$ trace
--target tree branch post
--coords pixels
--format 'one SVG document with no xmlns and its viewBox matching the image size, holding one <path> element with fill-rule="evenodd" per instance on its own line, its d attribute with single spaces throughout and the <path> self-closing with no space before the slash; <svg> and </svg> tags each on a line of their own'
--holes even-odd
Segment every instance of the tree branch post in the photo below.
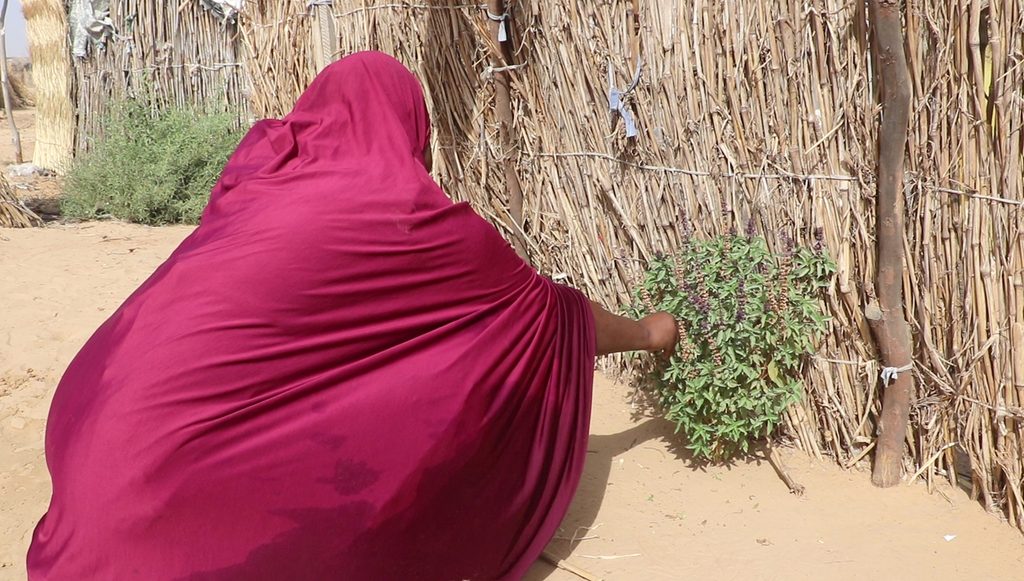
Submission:
<svg viewBox="0 0 1024 581">
<path fill-rule="evenodd" d="M 905 149 L 907 140 L 911 94 L 909 74 L 904 50 L 900 0 L 869 0 L 869 17 L 874 30 L 873 54 L 879 67 L 882 110 L 878 136 L 877 192 L 876 201 L 876 269 L 875 283 L 878 301 L 869 305 L 865 313 L 884 367 L 903 371 L 894 377 L 887 373 L 872 478 L 872 482 L 878 487 L 890 487 L 900 483 L 902 476 L 904 447 L 914 383 L 913 373 L 906 368 L 914 362 L 910 329 L 905 317 L 903 298 L 904 255 L 903 250 L 905 199 L 903 187 Z"/>
<path fill-rule="evenodd" d="M 492 52 L 493 81 L 495 85 L 495 108 L 499 123 L 499 139 L 506 186 L 509 202 L 509 212 L 514 223 L 512 230 L 512 245 L 523 259 L 529 262 L 525 241 L 523 237 L 524 226 L 523 211 L 523 192 L 517 171 L 515 158 L 510 156 L 515 149 L 512 143 L 514 118 L 511 105 L 509 67 L 512 63 L 512 54 L 510 49 L 512 28 L 511 13 L 507 12 L 504 0 L 488 0 L 487 8 L 491 38 L 494 45 Z"/>
<path fill-rule="evenodd" d="M 15 163 L 20 164 L 24 162 L 22 147 L 19 132 L 16 125 L 13 108 L 6 50 L 6 18 L 8 6 L 8 0 L 3 0 L 0 6 L 0 84 L 2 84 L 2 92 L 4 108 L 7 115 L 11 131 L 15 158 Z"/>
</svg>

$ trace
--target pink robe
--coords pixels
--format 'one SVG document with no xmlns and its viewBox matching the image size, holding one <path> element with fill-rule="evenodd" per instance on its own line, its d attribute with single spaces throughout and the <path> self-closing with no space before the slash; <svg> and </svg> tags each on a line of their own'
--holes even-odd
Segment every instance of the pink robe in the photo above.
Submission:
<svg viewBox="0 0 1024 581">
<path fill-rule="evenodd" d="M 255 124 L 227 165 L 198 228 L 92 337 L 67 369 L 54 397 L 46 433 L 46 455 L 53 483 L 52 504 L 37 526 L 27 559 L 31 580 L 404 580 L 519 579 L 541 552 L 565 514 L 581 474 L 586 448 L 595 346 L 589 302 L 577 291 L 550 282 L 524 263 L 494 229 L 464 204 L 452 204 L 421 165 L 430 122 L 419 83 L 409 71 L 387 55 L 360 52 L 321 72 L 287 117 Z"/>
</svg>

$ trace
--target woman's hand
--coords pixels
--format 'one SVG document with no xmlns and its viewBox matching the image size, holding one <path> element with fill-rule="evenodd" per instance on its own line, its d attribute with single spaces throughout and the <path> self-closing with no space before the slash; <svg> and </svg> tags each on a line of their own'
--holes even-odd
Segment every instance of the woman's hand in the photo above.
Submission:
<svg viewBox="0 0 1024 581">
<path fill-rule="evenodd" d="M 595 302 L 591 301 L 591 308 L 594 315 L 597 355 L 602 355 L 630 351 L 672 351 L 678 340 L 676 322 L 673 316 L 665 312 L 654 313 L 638 321 L 633 319 L 612 314 Z"/>
<path fill-rule="evenodd" d="M 650 315 L 642 319 L 640 323 L 644 328 L 647 338 L 645 349 L 652 352 L 663 352 L 672 353 L 679 339 L 677 323 L 674 317 L 669 313 L 662 311 Z"/>
</svg>

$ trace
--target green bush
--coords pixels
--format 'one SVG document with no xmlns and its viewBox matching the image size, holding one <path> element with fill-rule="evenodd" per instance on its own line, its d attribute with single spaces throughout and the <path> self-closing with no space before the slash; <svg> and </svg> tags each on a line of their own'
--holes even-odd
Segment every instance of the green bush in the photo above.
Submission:
<svg viewBox="0 0 1024 581">
<path fill-rule="evenodd" d="M 781 421 L 784 410 L 802 395 L 802 367 L 805 357 L 815 351 L 814 340 L 826 330 L 828 320 L 821 308 L 820 296 L 836 269 L 822 248 L 820 231 L 814 248 L 793 249 L 791 241 L 785 239 L 782 255 L 772 255 L 762 237 L 729 235 L 710 240 L 690 240 L 677 255 L 655 259 L 635 295 L 634 315 L 639 316 L 658 310 L 668 311 L 679 320 L 681 339 L 677 351 L 669 357 L 649 357 L 646 361 L 656 402 L 687 439 L 687 447 L 701 460 L 721 460 L 747 450 L 752 440 L 768 436 Z"/>
<path fill-rule="evenodd" d="M 188 108 L 172 107 L 154 111 L 141 100 L 129 100 L 115 104 L 104 130 L 104 138 L 75 162 L 67 177 L 62 209 L 65 217 L 81 219 L 113 217 L 132 222 L 153 225 L 180 223 L 197 223 L 210 193 L 227 161 L 243 135 L 231 113 L 209 111 L 196 107 Z"/>
</svg>

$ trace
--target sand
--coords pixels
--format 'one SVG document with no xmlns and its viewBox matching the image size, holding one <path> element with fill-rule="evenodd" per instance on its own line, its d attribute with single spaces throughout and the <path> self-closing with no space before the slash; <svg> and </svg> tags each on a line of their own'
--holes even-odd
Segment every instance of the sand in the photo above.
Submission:
<svg viewBox="0 0 1024 581">
<path fill-rule="evenodd" d="M 932 495 L 919 483 L 886 490 L 873 489 L 864 470 L 843 471 L 831 463 L 818 463 L 791 449 L 783 454 L 793 476 L 808 489 L 803 498 L 791 495 L 767 463 L 751 459 L 728 466 L 699 467 L 689 461 L 668 423 L 654 418 L 634 420 L 627 389 L 600 376 L 596 382 L 588 460 L 576 500 L 548 551 L 602 579 L 623 581 L 695 579 L 720 580 L 1018 580 L 1024 577 L 1024 535 L 984 511 L 961 491 L 942 486 Z M 46 509 L 50 485 L 42 453 L 47 406 L 64 369 L 95 328 L 136 288 L 190 231 L 190 227 L 152 228 L 108 222 L 55 226 L 31 230 L 0 230 L 0 526 L 0 581 L 25 579 L 24 556 L 36 521 Z M 527 576 L 530 581 L 572 581 L 579 578 L 539 561 Z"/>
</svg>

